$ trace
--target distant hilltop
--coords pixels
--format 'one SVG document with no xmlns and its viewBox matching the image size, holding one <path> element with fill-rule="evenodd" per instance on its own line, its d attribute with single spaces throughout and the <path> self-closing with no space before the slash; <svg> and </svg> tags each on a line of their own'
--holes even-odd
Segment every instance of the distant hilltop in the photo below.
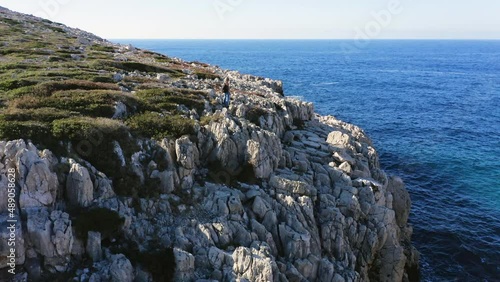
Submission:
<svg viewBox="0 0 500 282">
<path fill-rule="evenodd" d="M 387 175 L 379 166 L 378 156 L 364 130 L 331 117 L 315 114 L 313 104 L 285 96 L 281 81 L 244 74 L 199 62 L 190 62 L 126 45 L 114 44 L 89 33 L 43 19 L 10 11 L 0 7 L 0 180 L 7 189 L 0 189 L 0 235 L 0 281 L 68 281 L 259 281 L 415 281 L 419 280 L 418 253 L 411 244 L 412 227 L 407 223 L 411 202 L 401 179 Z M 226 76 L 230 81 L 230 106 L 225 108 L 222 102 L 222 84 Z"/>
</svg>

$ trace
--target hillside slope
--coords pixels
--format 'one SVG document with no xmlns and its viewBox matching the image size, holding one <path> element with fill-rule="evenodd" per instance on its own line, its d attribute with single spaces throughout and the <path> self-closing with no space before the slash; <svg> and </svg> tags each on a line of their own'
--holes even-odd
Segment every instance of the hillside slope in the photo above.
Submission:
<svg viewBox="0 0 500 282">
<path fill-rule="evenodd" d="M 1 280 L 65 281 L 75 277 L 80 281 L 287 281 L 418 281 L 418 253 L 411 245 L 412 227 L 407 223 L 410 207 L 409 196 L 400 178 L 388 177 L 380 168 L 377 154 L 364 130 L 333 118 L 316 115 L 312 104 L 283 96 L 282 82 L 226 70 L 199 62 L 189 62 L 140 49 L 111 43 L 88 33 L 45 20 L 0 8 L 0 141 L 1 177 L 2 187 L 15 182 L 15 207 L 8 206 L 8 189 L 0 189 L 1 242 L 0 257 Z M 231 79 L 232 98 L 230 108 L 223 108 L 221 101 L 222 80 L 225 76 Z M 10 273 L 8 240 L 15 234 L 16 276 Z M 17 219 L 15 232 L 10 232 L 6 225 L 9 218 Z"/>
</svg>

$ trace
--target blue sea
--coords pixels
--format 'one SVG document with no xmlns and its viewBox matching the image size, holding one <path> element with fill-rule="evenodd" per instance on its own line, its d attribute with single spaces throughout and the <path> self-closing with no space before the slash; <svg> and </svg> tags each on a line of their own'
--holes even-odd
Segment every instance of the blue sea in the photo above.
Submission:
<svg viewBox="0 0 500 282">
<path fill-rule="evenodd" d="M 315 103 L 316 111 L 325 115 L 333 115 L 345 121 L 361 126 L 373 140 L 381 158 L 381 165 L 390 174 L 401 176 L 405 181 L 413 202 L 410 221 L 414 228 L 413 242 L 421 253 L 422 281 L 500 281 L 500 41 L 402 41 L 376 40 L 357 47 L 353 41 L 331 40 L 207 40 L 117 40 L 121 43 L 126 43 L 190 61 L 200 61 L 246 73 L 283 80 L 286 95 L 300 96 Z"/>
</svg>

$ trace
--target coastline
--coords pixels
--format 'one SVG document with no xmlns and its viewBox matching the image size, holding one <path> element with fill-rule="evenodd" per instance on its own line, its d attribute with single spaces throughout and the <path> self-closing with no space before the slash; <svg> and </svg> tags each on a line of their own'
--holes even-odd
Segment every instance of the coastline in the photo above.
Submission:
<svg viewBox="0 0 500 282">
<path fill-rule="evenodd" d="M 39 150 L 30 142 L 20 140 L 1 143 L 4 167 L 13 162 L 18 175 L 19 213 L 25 217 L 27 228 L 20 228 L 18 237 L 23 239 L 18 255 L 18 265 L 44 257 L 44 270 L 53 269 L 61 273 L 68 271 L 68 263 L 76 257 L 89 257 L 97 263 L 92 272 L 81 275 L 129 280 L 140 273 L 151 280 L 159 273 L 152 273 L 132 254 L 121 254 L 135 243 L 138 250 L 153 252 L 155 247 L 170 250 L 175 269 L 175 281 L 190 281 L 203 278 L 216 280 L 244 278 L 255 281 L 306 279 L 319 281 L 418 280 L 418 253 L 411 245 L 412 227 L 407 223 L 410 206 L 409 196 L 400 179 L 387 176 L 380 168 L 377 154 L 370 140 L 360 128 L 329 117 L 315 115 L 312 104 L 284 97 L 282 82 L 243 74 L 200 63 L 188 62 L 128 46 L 113 44 L 89 34 L 32 17 L 14 14 L 24 20 L 61 29 L 65 35 L 75 36 L 79 49 L 108 53 L 119 66 L 99 73 L 99 77 L 110 76 L 126 98 L 143 97 L 152 105 L 171 95 L 166 89 L 177 89 L 175 114 L 194 123 L 187 134 L 165 138 L 134 136 L 128 141 L 111 137 L 111 156 L 130 179 L 114 174 L 111 169 L 89 160 L 78 148 L 78 143 L 69 136 L 59 135 L 69 151 L 55 154 L 48 150 Z M 79 216 L 70 213 L 71 208 L 100 208 L 115 212 L 124 222 L 111 236 L 105 230 L 87 230 L 83 237 L 73 227 Z M 127 120 L 136 114 L 129 100 L 115 100 L 113 115 L 106 124 Z M 229 109 L 223 108 L 218 98 L 221 77 L 230 77 L 234 91 Z M 115 245 L 103 246 L 101 236 L 121 238 Z M 127 186 L 137 182 L 131 194 L 116 187 L 120 180 Z M 154 190 L 152 195 L 140 197 L 144 188 Z M 43 225 L 53 226 L 47 231 L 38 229 Z M 87 53 L 82 53 L 77 61 L 84 60 Z M 102 173 L 99 169 L 108 169 L 111 173 Z M 87 135 L 81 141 L 92 141 Z M 124 129 L 118 123 L 116 131 Z M 61 165 L 69 170 L 57 170 Z M 125 270 L 117 274 L 117 267 Z"/>
</svg>

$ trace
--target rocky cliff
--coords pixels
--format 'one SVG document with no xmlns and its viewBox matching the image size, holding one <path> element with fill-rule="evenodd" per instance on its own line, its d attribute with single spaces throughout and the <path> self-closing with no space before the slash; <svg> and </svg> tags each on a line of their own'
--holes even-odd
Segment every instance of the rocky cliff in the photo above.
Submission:
<svg viewBox="0 0 500 282">
<path fill-rule="evenodd" d="M 284 96 L 281 82 L 240 73 L 197 62 L 189 62 L 128 46 L 114 44 L 88 33 L 59 24 L 0 8 L 0 156 L 0 214 L 2 227 L 0 231 L 0 280 L 66 281 L 74 278 L 79 281 L 418 281 L 418 253 L 411 244 L 412 227 L 407 223 L 411 200 L 400 178 L 387 176 L 380 168 L 377 154 L 364 130 L 331 117 L 315 115 L 312 104 Z M 232 97 L 230 108 L 221 106 L 221 85 L 224 77 L 231 79 Z M 15 276 L 11 273 L 9 240 L 15 236 Z M 9 204 L 9 183 L 15 183 L 14 211 Z M 17 220 L 16 229 L 8 230 L 8 218 Z"/>
</svg>

